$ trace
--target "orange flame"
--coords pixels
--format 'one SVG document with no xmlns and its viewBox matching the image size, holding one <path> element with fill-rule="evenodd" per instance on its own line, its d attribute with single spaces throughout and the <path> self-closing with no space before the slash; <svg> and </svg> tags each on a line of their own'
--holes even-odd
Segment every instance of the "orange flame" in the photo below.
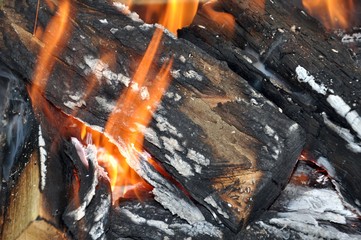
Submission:
<svg viewBox="0 0 361 240">
<path fill-rule="evenodd" d="M 303 0 L 302 3 L 305 8 L 310 15 L 319 19 L 323 24 L 326 28 L 330 29 L 339 27 L 344 28 L 348 28 L 351 22 L 350 16 L 354 8 L 354 0 Z"/>
<path fill-rule="evenodd" d="M 171 60 L 163 65 L 155 79 L 149 79 L 148 75 L 162 39 L 163 30 L 156 29 L 152 39 L 135 74 L 131 85 L 120 97 L 116 105 L 115 111 L 109 116 L 109 120 L 105 127 L 105 132 L 115 138 L 121 138 L 125 145 L 130 147 L 135 150 L 141 152 L 143 147 L 144 136 L 143 132 L 149 123 L 156 108 L 170 82 L 170 70 L 173 60 Z M 71 7 L 70 0 L 59 1 L 58 9 L 54 17 L 51 19 L 42 36 L 43 45 L 38 56 L 37 64 L 34 70 L 32 87 L 29 91 L 33 106 L 36 111 L 42 110 L 49 119 L 50 123 L 54 121 L 47 104 L 40 100 L 37 94 L 44 94 L 49 76 L 55 65 L 56 53 L 61 52 L 70 36 L 71 24 L 69 20 L 71 16 Z M 74 123 L 82 127 L 77 131 L 84 143 L 91 143 L 98 147 L 98 158 L 99 164 L 107 170 L 109 176 L 112 189 L 114 192 L 116 187 L 121 189 L 113 195 L 124 196 L 129 186 L 139 186 L 144 189 L 150 190 L 151 186 L 135 173 L 125 161 L 124 156 L 114 144 L 110 143 L 106 136 L 99 132 L 95 131 L 76 120 L 69 117 L 66 124 Z M 100 61 L 111 67 L 115 61 L 115 54 L 107 52 L 101 56 Z M 91 76 L 89 80 L 89 84 L 85 90 L 85 97 L 89 96 L 98 83 L 95 76 Z M 148 160 L 158 169 L 161 170 L 161 166 L 156 166 L 156 162 L 151 159 Z M 64 129 L 57 129 L 60 131 L 66 130 L 66 126 Z M 61 132 L 63 134 L 69 134 L 69 132 Z"/>
<path fill-rule="evenodd" d="M 54 66 L 55 62 L 55 53 L 61 51 L 65 45 L 66 41 L 68 40 L 71 27 L 69 20 L 71 7 L 69 0 L 65 0 L 60 2 L 58 9 L 55 15 L 51 20 L 46 28 L 44 33 L 44 37 L 42 40 L 43 46 L 38 57 L 37 63 L 33 75 L 33 83 L 29 93 L 34 108 L 41 106 L 45 107 L 43 103 L 39 101 L 37 94 L 43 94 L 45 90 L 47 84 L 47 80 Z"/>
<path fill-rule="evenodd" d="M 177 30 L 182 28 L 182 27 L 190 25 L 196 13 L 198 8 L 199 0 L 168 0 L 160 1 L 155 0 L 143 1 L 147 3 L 144 4 L 138 0 L 129 0 L 125 2 L 130 6 L 132 10 L 137 12 L 145 22 L 150 23 L 158 23 L 162 25 L 174 34 L 177 35 Z"/>
<path fill-rule="evenodd" d="M 141 152 L 143 146 L 144 136 L 143 132 L 149 123 L 152 117 L 152 115 L 168 86 L 170 78 L 169 73 L 173 61 L 171 60 L 161 68 L 155 80 L 147 82 L 147 77 L 158 48 L 163 32 L 157 28 L 144 56 L 133 78 L 131 86 L 120 97 L 113 112 L 109 117 L 105 128 L 105 132 L 112 136 L 119 136 L 124 141 L 125 145 L 133 148 L 137 151 Z M 117 178 L 124 178 L 124 175 L 117 175 Z M 118 180 L 114 182 L 119 182 Z"/>
<path fill-rule="evenodd" d="M 209 19 L 212 19 L 220 28 L 225 30 L 228 32 L 230 37 L 234 34 L 235 24 L 235 20 L 234 16 L 228 13 L 222 12 L 220 12 L 216 10 L 217 0 L 212 0 L 203 5 L 202 10 L 207 16 L 208 14 Z"/>
</svg>

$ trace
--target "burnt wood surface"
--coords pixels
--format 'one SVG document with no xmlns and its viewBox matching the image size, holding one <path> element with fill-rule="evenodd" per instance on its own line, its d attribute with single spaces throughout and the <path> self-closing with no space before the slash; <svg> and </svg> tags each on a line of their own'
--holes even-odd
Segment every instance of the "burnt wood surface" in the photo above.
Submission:
<svg viewBox="0 0 361 240">
<path fill-rule="evenodd" d="M 155 115 L 146 135 L 145 148 L 187 190 L 194 200 L 203 205 L 216 215 L 224 224 L 234 231 L 238 230 L 263 212 L 273 202 L 287 182 L 304 143 L 304 138 L 301 128 L 279 111 L 277 107 L 255 91 L 244 79 L 233 72 L 225 64 L 214 59 L 188 41 L 176 39 L 167 32 L 163 35 L 156 60 L 151 69 L 147 86 L 151 86 L 152 80 L 162 64 L 170 58 L 174 59 L 171 73 L 174 79 Z M 115 106 L 115 102 L 130 80 L 157 26 L 145 24 L 127 13 L 122 12 L 107 4 L 99 1 L 74 2 L 73 31 L 67 33 L 70 37 L 65 49 L 54 56 L 56 63 L 50 77 L 44 94 L 49 102 L 66 113 L 72 115 L 92 126 L 104 127 L 108 116 Z M 0 50 L 0 58 L 30 81 L 41 44 L 31 35 L 35 13 L 35 1 L 30 1 L 25 6 L 18 5 L 16 10 L 6 5 L 1 12 Z M 151 168 L 146 161 L 140 165 L 130 161 L 131 166 L 150 183 L 156 185 L 153 192 L 159 202 L 173 213 L 178 214 L 189 222 L 203 221 L 204 217 L 202 213 L 187 215 L 183 212 L 194 208 L 190 202 L 177 202 L 188 206 L 180 208 L 164 197 L 169 193 L 175 194 L 172 188 L 166 186 L 159 176 L 147 170 Z M 44 27 L 54 13 L 43 4 L 39 13 L 39 26 Z M 114 62 L 107 64 L 101 63 L 102 54 L 114 53 Z M 85 95 L 92 80 L 96 79 L 96 86 L 89 95 Z M 121 144 L 116 136 L 109 136 L 115 144 Z M 128 128 L 120 122 L 118 127 Z"/>
<path fill-rule="evenodd" d="M 245 1 L 225 0 L 220 2 L 214 7 L 217 11 L 227 13 L 233 16 L 235 22 L 234 33 L 216 23 L 203 10 L 199 11 L 192 25 L 179 31 L 179 36 L 190 41 L 214 57 L 227 63 L 230 68 L 245 79 L 268 99 L 282 109 L 283 113 L 301 125 L 307 134 L 307 143 L 305 147 L 311 159 L 327 169 L 342 194 L 353 207 L 360 209 L 361 190 L 359 186 L 361 167 L 361 147 L 360 143 L 361 135 L 361 71 L 354 53 L 350 53 L 349 46 L 336 35 L 322 27 L 322 25 L 296 6 L 294 1 L 279 0 L 273 1 Z M 358 43 L 356 34 L 353 41 Z M 319 161 L 325 157 L 326 161 Z"/>
</svg>

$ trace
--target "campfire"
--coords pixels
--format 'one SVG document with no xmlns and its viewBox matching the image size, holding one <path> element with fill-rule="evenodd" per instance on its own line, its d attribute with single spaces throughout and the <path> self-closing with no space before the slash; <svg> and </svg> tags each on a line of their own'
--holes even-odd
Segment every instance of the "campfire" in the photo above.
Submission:
<svg viewBox="0 0 361 240">
<path fill-rule="evenodd" d="M 0 3 L 0 81 L 1 110 L 0 133 L 0 175 L 1 181 L 0 208 L 0 239 L 292 239 L 315 238 L 358 239 L 361 235 L 360 213 L 361 191 L 359 186 L 361 167 L 361 118 L 360 21 L 361 5 L 355 1 L 217 0 L 183 0 L 43 1 L 39 0 L 15 2 L 6 0 Z"/>
</svg>

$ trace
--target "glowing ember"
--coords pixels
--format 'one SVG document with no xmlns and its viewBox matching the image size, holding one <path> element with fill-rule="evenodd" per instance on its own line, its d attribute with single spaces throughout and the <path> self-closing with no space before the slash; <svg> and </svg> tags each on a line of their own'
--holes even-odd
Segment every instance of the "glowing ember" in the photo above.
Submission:
<svg viewBox="0 0 361 240">
<path fill-rule="evenodd" d="M 195 15 L 198 8 L 199 0 L 150 0 L 146 1 L 138 0 L 125 0 L 124 3 L 130 6 L 131 10 L 135 11 L 140 14 L 141 18 L 148 23 L 158 23 L 166 27 L 170 31 L 177 36 L 177 30 L 185 26 L 188 26 L 192 21 Z"/>
<path fill-rule="evenodd" d="M 310 15 L 317 18 L 322 22 L 325 27 L 329 29 L 338 27 L 345 28 L 349 27 L 351 21 L 350 17 L 354 8 L 354 0 L 303 0 L 302 3 L 305 8 Z"/>
</svg>

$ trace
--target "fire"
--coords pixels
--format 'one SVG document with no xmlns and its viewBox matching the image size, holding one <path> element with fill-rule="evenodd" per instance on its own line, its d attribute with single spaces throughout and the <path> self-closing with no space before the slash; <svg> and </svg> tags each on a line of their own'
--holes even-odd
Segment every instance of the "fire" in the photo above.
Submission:
<svg viewBox="0 0 361 240">
<path fill-rule="evenodd" d="M 185 26 L 188 26 L 192 21 L 197 11 L 199 3 L 199 0 L 151 0 L 147 1 L 137 0 L 126 0 L 124 3 L 128 5 L 133 10 L 139 13 L 144 21 L 150 23 L 158 23 L 162 25 L 174 34 L 177 35 L 177 30 Z"/>
<path fill-rule="evenodd" d="M 119 96 L 114 112 L 110 114 L 108 121 L 105 126 L 105 134 L 96 131 L 75 119 L 68 117 L 64 125 L 74 125 L 81 126 L 75 135 L 80 138 L 83 144 L 94 144 L 98 150 L 98 163 L 107 170 L 114 196 L 125 196 L 129 188 L 137 195 L 137 188 L 151 190 L 151 186 L 144 181 L 127 163 L 125 157 L 130 152 L 143 152 L 144 131 L 151 120 L 152 116 L 169 84 L 171 79 L 169 75 L 173 60 L 166 61 L 154 79 L 149 78 L 150 72 L 163 36 L 163 30 L 157 28 L 141 61 L 135 73 L 131 85 Z M 72 25 L 70 20 L 72 16 L 70 0 L 59 1 L 56 12 L 41 35 L 42 46 L 37 61 L 32 80 L 33 84 L 29 91 L 33 106 L 36 111 L 43 111 L 48 118 L 50 123 L 55 122 L 48 108 L 47 103 L 39 99 L 38 94 L 44 94 L 49 76 L 56 63 L 56 56 L 65 46 L 70 36 Z M 174 31 L 187 21 L 182 17 L 176 18 L 180 15 L 185 16 L 189 13 L 194 16 L 198 3 L 191 2 L 192 10 L 187 9 L 189 2 L 184 1 L 182 8 L 179 1 L 170 1 L 166 13 L 162 19 L 164 25 Z M 99 60 L 111 67 L 115 62 L 115 53 L 104 50 Z M 85 93 L 87 98 L 98 84 L 95 76 L 90 76 Z M 109 141 L 106 135 L 120 141 L 129 148 L 127 153 L 122 153 L 118 147 Z M 152 159 L 147 160 L 165 175 L 164 170 Z M 65 136 L 72 134 L 64 127 L 58 131 Z"/>
<path fill-rule="evenodd" d="M 235 20 L 233 16 L 231 14 L 219 11 L 218 12 L 216 8 L 217 6 L 217 0 L 211 0 L 203 5 L 202 10 L 207 16 L 208 14 L 209 19 L 211 19 L 222 29 L 224 29 L 230 33 L 229 35 L 232 36 L 235 28 Z"/>
<path fill-rule="evenodd" d="M 303 0 L 302 3 L 305 8 L 310 15 L 319 19 L 323 23 L 326 28 L 330 29 L 339 27 L 344 28 L 348 28 L 351 22 L 350 16 L 354 8 L 354 0 Z"/>
<path fill-rule="evenodd" d="M 44 36 L 42 40 L 43 44 L 42 48 L 38 57 L 37 64 L 33 76 L 33 83 L 32 87 L 29 92 L 30 97 L 32 101 L 34 108 L 36 107 L 43 106 L 43 103 L 38 101 L 37 94 L 44 93 L 48 78 L 50 73 L 54 66 L 55 62 L 54 52 L 61 52 L 67 41 L 69 37 L 69 33 L 71 29 L 69 18 L 71 15 L 71 5 L 69 0 L 64 0 L 59 3 L 58 11 L 55 15 L 51 20 L 45 30 Z"/>
<path fill-rule="evenodd" d="M 165 64 L 163 66 L 154 80 L 148 79 L 147 78 L 152 63 L 155 57 L 163 32 L 159 29 L 156 30 L 144 56 L 134 76 L 131 85 L 120 97 L 113 112 L 109 117 L 105 128 L 105 132 L 112 136 L 120 137 L 124 143 L 125 146 L 129 146 L 132 150 L 141 152 L 143 147 L 144 135 L 144 130 L 150 122 L 153 113 L 156 109 L 159 102 L 169 83 L 170 78 L 169 73 L 172 64 L 172 60 Z M 124 178 L 123 174 L 116 177 Z"/>
</svg>

